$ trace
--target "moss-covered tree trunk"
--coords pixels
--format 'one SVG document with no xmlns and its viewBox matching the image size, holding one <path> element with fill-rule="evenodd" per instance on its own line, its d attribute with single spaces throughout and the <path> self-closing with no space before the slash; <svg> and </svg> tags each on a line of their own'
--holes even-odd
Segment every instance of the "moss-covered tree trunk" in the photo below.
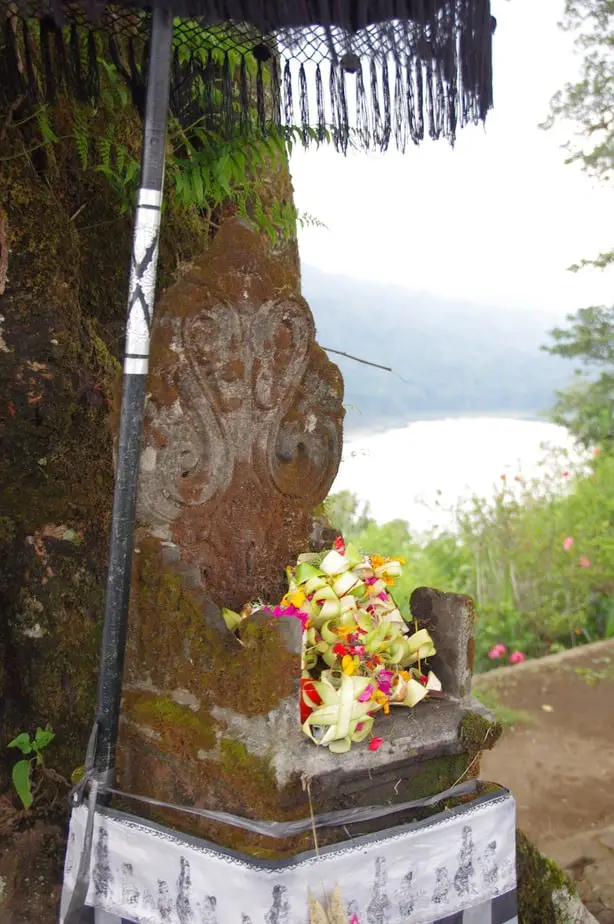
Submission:
<svg viewBox="0 0 614 924">
<path fill-rule="evenodd" d="M 93 717 L 113 480 L 112 432 L 119 382 L 131 237 L 131 216 L 121 214 L 116 196 L 101 173 L 81 169 L 72 137 L 72 106 L 59 103 L 53 117 L 60 143 L 42 146 L 32 111 L 24 105 L 10 115 L 0 114 L 0 126 L 4 126 L 0 152 L 0 438 L 0 784 L 6 781 L 9 753 L 4 746 L 14 733 L 50 723 L 58 735 L 49 749 L 49 764 L 66 775 L 82 761 L 84 744 Z M 178 217 L 171 208 L 164 216 L 161 283 L 171 280 L 178 262 L 204 246 L 208 226 L 193 216 Z M 141 124 L 127 117 L 122 129 L 126 143 L 138 148 Z"/>
</svg>

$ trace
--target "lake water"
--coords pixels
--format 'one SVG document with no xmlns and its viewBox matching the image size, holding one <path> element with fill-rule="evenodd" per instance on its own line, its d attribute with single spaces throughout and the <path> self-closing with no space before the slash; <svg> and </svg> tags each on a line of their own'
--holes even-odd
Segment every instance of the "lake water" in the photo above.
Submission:
<svg viewBox="0 0 614 924">
<path fill-rule="evenodd" d="M 372 516 L 380 523 L 399 518 L 408 521 L 412 532 L 419 533 L 438 527 L 452 527 L 454 518 L 448 509 L 474 494 L 490 497 L 501 484 L 501 474 L 512 480 L 517 475 L 530 479 L 544 471 L 543 464 L 548 455 L 543 445 L 571 451 L 572 445 L 568 432 L 563 428 L 544 422 L 501 418 L 456 418 L 411 423 L 405 427 L 347 440 L 344 446 L 343 461 L 332 491 L 348 490 L 370 504 Z"/>
</svg>

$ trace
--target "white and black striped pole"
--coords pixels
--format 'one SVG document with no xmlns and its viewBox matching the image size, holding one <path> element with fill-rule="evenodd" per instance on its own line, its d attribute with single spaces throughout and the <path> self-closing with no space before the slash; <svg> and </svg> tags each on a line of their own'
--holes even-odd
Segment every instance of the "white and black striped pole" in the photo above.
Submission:
<svg viewBox="0 0 614 924">
<path fill-rule="evenodd" d="M 155 296 L 161 205 L 163 190 L 173 22 L 172 13 L 159 2 L 153 7 L 139 197 L 134 226 L 119 437 L 117 459 L 97 707 L 97 740 L 95 762 L 95 779 L 104 786 L 113 786 L 128 617 L 132 558 L 142 432 L 151 328 Z"/>
</svg>

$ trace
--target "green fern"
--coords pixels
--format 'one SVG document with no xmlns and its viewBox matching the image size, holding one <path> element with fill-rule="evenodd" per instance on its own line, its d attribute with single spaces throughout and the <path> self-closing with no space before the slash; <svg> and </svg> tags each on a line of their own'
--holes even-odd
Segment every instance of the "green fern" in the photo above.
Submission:
<svg viewBox="0 0 614 924">
<path fill-rule="evenodd" d="M 75 105 L 73 107 L 73 135 L 83 171 L 87 169 L 89 162 L 90 139 L 91 135 L 88 119 L 82 108 Z"/>
<path fill-rule="evenodd" d="M 261 181 L 271 164 L 286 158 L 294 143 L 303 143 L 305 130 L 299 126 L 271 127 L 263 139 L 255 109 L 241 132 L 229 139 L 203 126 L 201 120 L 186 128 L 170 117 L 166 161 L 167 177 L 167 193 L 181 209 L 199 211 L 207 219 L 224 203 L 233 203 L 238 215 L 248 219 L 272 240 L 287 239 L 296 234 L 297 227 L 324 226 L 309 214 L 298 214 L 293 205 L 271 202 L 270 191 Z M 101 91 L 102 109 L 96 110 L 74 103 L 71 135 L 82 169 L 95 171 L 104 176 L 116 195 L 120 212 L 130 211 L 136 199 L 140 170 L 132 146 L 124 143 L 126 125 L 134 118 L 131 97 L 115 66 L 102 56 L 99 63 L 103 77 Z M 203 62 L 210 53 L 221 68 L 227 56 L 232 74 L 239 68 L 244 50 L 230 44 L 225 29 L 210 27 L 206 32 L 201 50 Z M 49 106 L 41 106 L 35 116 L 41 141 L 52 157 L 54 147 L 59 141 L 53 127 Z M 222 101 L 219 86 L 211 88 L 212 103 L 221 107 Z M 256 72 L 257 64 L 248 54 L 246 65 L 249 72 Z M 196 80 L 193 93 L 204 93 L 203 83 Z M 310 136 L 317 139 L 317 130 L 308 129 Z M 102 114 L 107 122 L 101 128 Z M 265 69 L 264 80 L 271 80 Z"/>
<path fill-rule="evenodd" d="M 45 105 L 39 108 L 36 113 L 36 119 L 43 145 L 47 147 L 51 147 L 59 142 L 59 138 L 54 131 L 51 124 L 49 107 Z"/>
<path fill-rule="evenodd" d="M 103 137 L 98 139 L 98 155 L 100 159 L 101 165 L 107 168 L 110 167 L 114 130 L 115 132 L 115 126 L 111 123 L 108 128 L 106 133 Z"/>
</svg>

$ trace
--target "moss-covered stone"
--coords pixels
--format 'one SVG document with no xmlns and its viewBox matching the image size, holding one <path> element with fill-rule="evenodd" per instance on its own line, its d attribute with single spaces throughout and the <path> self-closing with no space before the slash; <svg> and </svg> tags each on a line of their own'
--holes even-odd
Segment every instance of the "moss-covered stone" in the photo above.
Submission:
<svg viewBox="0 0 614 924">
<path fill-rule="evenodd" d="M 216 744 L 216 722 L 205 708 L 194 711 L 190 708 L 179 704 L 170 699 L 156 695 L 127 693 L 124 699 L 124 707 L 136 722 L 141 722 L 158 736 L 169 752 L 184 760 L 188 760 L 200 750 L 210 750 Z"/>
<path fill-rule="evenodd" d="M 517 869 L 519 918 L 520 924 L 562 924 L 560 916 L 553 901 L 553 894 L 562 889 L 574 895 L 576 890 L 572 882 L 556 864 L 541 854 L 521 830 L 517 830 Z"/>
<path fill-rule="evenodd" d="M 145 537 L 139 541 L 133 576 L 132 606 L 133 616 L 129 640 L 128 677 L 135 686 L 147 674 L 156 687 L 163 690 L 175 687 L 175 677 L 181 675 L 181 683 L 204 704 L 216 704 L 248 716 L 265 715 L 295 691 L 296 680 L 300 675 L 300 657 L 286 650 L 280 641 L 276 620 L 260 621 L 247 620 L 242 627 L 240 643 L 229 632 L 219 632 L 205 621 L 203 600 L 193 591 L 185 587 L 181 574 L 163 565 L 161 542 L 151 537 Z M 181 659 L 181 671 L 177 670 L 177 658 Z"/>
<path fill-rule="evenodd" d="M 464 714 L 461 724 L 461 744 L 471 759 L 475 759 L 482 751 L 492 749 L 501 736 L 503 728 L 500 722 L 492 722 L 479 712 L 471 711 Z"/>
</svg>

